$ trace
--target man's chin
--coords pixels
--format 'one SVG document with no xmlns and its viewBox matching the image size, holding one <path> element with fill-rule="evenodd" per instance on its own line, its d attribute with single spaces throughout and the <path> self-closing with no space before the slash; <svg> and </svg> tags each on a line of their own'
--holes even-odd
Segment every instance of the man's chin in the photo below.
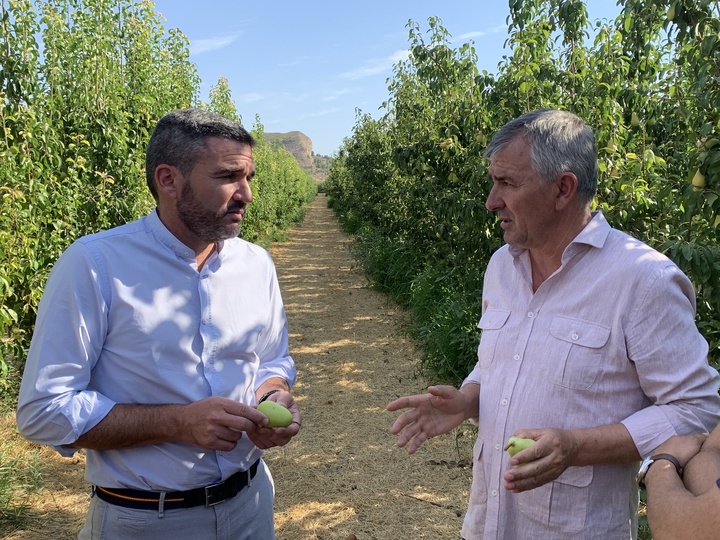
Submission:
<svg viewBox="0 0 720 540">
<path fill-rule="evenodd" d="M 231 225 L 226 225 L 216 230 L 206 238 L 203 240 L 209 243 L 214 243 L 219 242 L 237 237 L 239 235 L 240 229 L 239 222 Z"/>
</svg>

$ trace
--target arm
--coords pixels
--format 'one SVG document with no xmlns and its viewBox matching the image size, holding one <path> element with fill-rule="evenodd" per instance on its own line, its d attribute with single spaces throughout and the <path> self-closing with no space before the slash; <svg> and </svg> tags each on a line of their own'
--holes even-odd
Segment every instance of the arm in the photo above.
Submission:
<svg viewBox="0 0 720 540">
<path fill-rule="evenodd" d="M 188 405 L 140 405 L 118 404 L 114 406 L 101 422 L 78 438 L 71 446 L 101 450 L 126 448 L 180 441 L 210 450 L 229 451 L 234 449 L 243 432 L 252 432 L 260 428 L 267 420 L 265 416 L 252 407 L 226 398 L 210 397 Z"/>
<path fill-rule="evenodd" d="M 405 409 L 410 409 L 399 416 L 391 428 L 391 433 L 395 435 L 400 434 L 397 444 L 398 448 L 407 446 L 408 453 L 412 454 L 428 439 L 448 432 L 459 425 L 464 421 L 478 416 L 479 398 L 480 385 L 473 383 L 463 384 L 459 390 L 451 386 L 430 386 L 426 394 L 402 397 L 388 404 L 387 410 L 394 411 Z"/>
<path fill-rule="evenodd" d="M 278 281 L 274 265 L 270 256 L 266 252 L 270 284 L 267 302 L 268 301 L 270 308 L 270 314 L 257 343 L 256 351 L 259 361 L 258 371 L 255 380 L 257 400 L 267 391 L 275 388 L 287 391 L 294 385 L 296 378 L 296 367 L 289 351 L 289 345 L 287 321 Z"/>
<path fill-rule="evenodd" d="M 717 472 L 720 468 L 720 457 L 717 445 L 720 438 L 720 430 L 716 429 L 697 455 L 690 457 L 697 453 L 705 435 L 693 436 L 673 437 L 658 448 L 656 453 L 664 452 L 675 456 L 688 469 L 692 463 L 706 465 L 711 468 L 704 474 L 708 480 L 707 484 L 710 489 L 698 495 L 692 493 L 678 476 L 674 466 L 668 461 L 660 460 L 652 464 L 648 470 L 645 479 L 648 501 L 648 520 L 655 540 L 683 538 L 694 538 L 699 540 L 716 538 L 720 527 L 720 513 L 716 512 L 720 504 L 720 489 L 716 484 Z"/>
<path fill-rule="evenodd" d="M 299 408 L 290 391 L 296 379 L 296 368 L 289 351 L 287 320 L 275 268 L 268 253 L 270 280 L 271 285 L 268 299 L 271 315 L 258 343 L 256 352 L 260 362 L 256 379 L 256 403 L 268 392 L 278 390 L 266 398 L 270 401 L 274 401 L 290 410 L 293 416 L 293 421 L 289 426 L 282 428 L 264 428 L 248 434 L 249 438 L 258 448 L 265 449 L 288 444 L 293 437 L 298 434 L 302 421 Z"/>
<path fill-rule="evenodd" d="M 683 479 L 685 485 L 689 491 L 696 495 L 698 495 L 718 489 L 715 481 L 720 478 L 720 428 L 717 428 L 712 431 L 703 444 L 701 450 L 697 455 L 690 459 L 685 467 Z"/>
<path fill-rule="evenodd" d="M 20 434 L 34 443 L 53 446 L 63 455 L 70 456 L 76 451 L 71 446 L 81 434 L 95 426 L 110 412 L 116 403 L 97 392 L 87 390 L 92 370 L 100 354 L 107 331 L 107 304 L 98 277 L 99 273 L 83 245 L 75 243 L 64 252 L 53 267 L 40 302 L 31 344 L 28 352 L 18 398 L 17 423 Z"/>
<path fill-rule="evenodd" d="M 535 488 L 559 477 L 568 467 L 601 464 L 626 463 L 640 460 L 640 456 L 628 431 L 621 423 L 587 429 L 567 430 L 550 428 L 544 429 L 526 429 L 515 431 L 515 436 L 534 439 L 537 443 L 518 453 L 510 459 L 511 468 L 504 473 L 504 485 L 509 491 L 520 492 Z"/>
<path fill-rule="evenodd" d="M 712 431 L 720 418 L 720 398 L 718 394 L 718 371 L 707 364 L 708 345 L 695 326 L 695 298 L 692 286 L 687 277 L 675 266 L 669 264 L 647 276 L 637 287 L 637 304 L 633 306 L 627 332 L 628 358 L 635 366 L 641 387 L 651 404 L 622 421 L 632 436 L 641 455 L 648 456 L 672 436 Z"/>
</svg>

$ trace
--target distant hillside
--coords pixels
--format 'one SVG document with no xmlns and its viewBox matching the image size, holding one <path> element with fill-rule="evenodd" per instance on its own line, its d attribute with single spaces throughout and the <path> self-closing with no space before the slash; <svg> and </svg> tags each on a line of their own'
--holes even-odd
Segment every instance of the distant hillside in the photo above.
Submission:
<svg viewBox="0 0 720 540">
<path fill-rule="evenodd" d="M 295 157 L 302 169 L 306 171 L 318 181 L 324 180 L 327 175 L 330 159 L 329 157 L 317 155 L 312 151 L 312 140 L 300 131 L 293 131 L 286 133 L 273 133 L 265 132 L 264 135 L 266 140 L 279 143 L 289 152 Z"/>
</svg>

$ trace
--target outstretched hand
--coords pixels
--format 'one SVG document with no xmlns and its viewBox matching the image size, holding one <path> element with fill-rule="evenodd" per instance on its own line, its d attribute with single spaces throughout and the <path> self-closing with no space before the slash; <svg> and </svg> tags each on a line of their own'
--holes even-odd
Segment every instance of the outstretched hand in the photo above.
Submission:
<svg viewBox="0 0 720 540">
<path fill-rule="evenodd" d="M 478 393 L 476 388 L 471 389 L 467 394 L 451 386 L 429 386 L 428 393 L 402 397 L 389 403 L 387 407 L 387 411 L 395 411 L 403 409 L 410 409 L 398 417 L 391 428 L 391 433 L 395 435 L 400 434 L 397 443 L 398 448 L 407 446 L 408 453 L 412 454 L 427 440 L 435 436 L 446 433 L 456 427 L 469 418 L 477 415 L 478 404 L 477 399 Z M 474 387 L 478 385 L 467 385 Z"/>
</svg>

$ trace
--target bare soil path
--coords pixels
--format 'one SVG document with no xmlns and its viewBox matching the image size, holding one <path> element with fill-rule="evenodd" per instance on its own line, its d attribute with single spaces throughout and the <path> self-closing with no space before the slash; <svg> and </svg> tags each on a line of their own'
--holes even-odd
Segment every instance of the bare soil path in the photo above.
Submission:
<svg viewBox="0 0 720 540">
<path fill-rule="evenodd" d="M 371 288 L 349 252 L 351 238 L 341 232 L 324 195 L 319 195 L 309 208 L 303 223 L 291 231 L 288 241 L 274 244 L 270 249 L 276 264 L 289 322 L 291 351 L 298 368 L 298 381 L 293 391 L 303 414 L 303 430 L 288 446 L 268 451 L 265 457 L 273 474 L 276 488 L 276 527 L 278 540 L 389 540 L 422 539 L 442 540 L 458 538 L 469 489 L 472 436 L 462 430 L 430 440 L 413 456 L 394 446 L 395 438 L 388 432 L 397 414 L 385 411 L 386 404 L 400 395 L 422 392 L 428 384 L 414 374 L 419 355 L 403 332 L 407 314 Z M 0 537 L 12 540 L 76 539 L 88 502 L 88 489 L 82 480 L 83 458 L 65 459 L 48 450 L 42 449 L 44 489 L 28 495 L 29 517 L 21 528 L 0 526 Z"/>
</svg>

